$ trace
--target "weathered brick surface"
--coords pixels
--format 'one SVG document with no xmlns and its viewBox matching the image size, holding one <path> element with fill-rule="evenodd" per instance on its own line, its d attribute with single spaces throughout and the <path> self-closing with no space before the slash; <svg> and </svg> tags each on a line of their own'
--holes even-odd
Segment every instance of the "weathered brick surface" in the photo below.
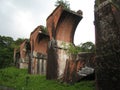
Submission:
<svg viewBox="0 0 120 90">
<path fill-rule="evenodd" d="M 105 5 L 96 11 L 95 9 L 95 20 L 96 36 L 96 55 L 97 53 L 96 60 L 96 74 L 97 90 L 120 90 L 120 16 L 119 18 L 120 12 L 120 8 L 113 2 L 109 2 L 109 3 Z M 101 7 L 104 2 L 102 1 L 108 1 L 106 0 L 98 0 L 101 1 L 100 5 L 101 5 Z M 94 9 L 98 8 L 99 6 Z M 119 2 L 120 4 L 120 1 L 118 1 Z M 119 4 L 118 5 L 119 7 Z"/>
<path fill-rule="evenodd" d="M 19 68 L 28 68 L 28 65 L 30 57 L 29 56 L 30 52 L 28 52 L 27 47 L 27 43 L 28 45 L 27 40 L 24 40 L 22 44 L 20 46 L 20 60 L 19 65 L 20 63 Z"/>
<path fill-rule="evenodd" d="M 30 52 L 30 47 L 28 50 L 27 46 L 29 46 L 29 44 L 27 40 L 25 40 L 20 44 L 20 48 L 16 49 L 15 47 L 14 52 L 14 62 L 16 67 L 21 68 L 28 68 L 28 65 L 30 57 L 29 54 L 30 54 L 29 50 Z"/>
<path fill-rule="evenodd" d="M 47 49 L 49 38 L 50 37 L 46 34 L 42 32 L 42 26 L 38 26 L 31 34 L 30 37 L 31 51 L 31 59 L 29 67 L 31 69 L 29 70 L 31 74 L 45 74 L 46 72 L 46 65 L 47 59 L 46 61 L 47 57 Z"/>
<path fill-rule="evenodd" d="M 95 79 L 94 78 L 94 74 L 95 62 L 95 54 L 93 53 L 89 53 L 85 52 L 87 53 L 82 53 L 78 54 L 77 58 L 76 59 L 72 58 L 74 59 L 68 59 L 66 62 L 66 66 L 64 74 L 63 81 L 69 83 L 73 84 L 78 81 L 79 81 L 84 78 L 88 77 L 88 76 L 93 75 L 93 77 L 89 77 Z M 85 69 L 84 70 L 84 71 L 81 70 Z M 93 69 L 92 70 L 92 71 L 89 70 Z"/>
<path fill-rule="evenodd" d="M 62 8 L 63 7 L 59 6 L 48 16 L 47 20 L 46 24 L 47 22 L 47 27 L 50 37 L 50 41 L 55 35 L 54 36 L 56 29 L 58 22 L 59 19 L 62 12 Z"/>
<path fill-rule="evenodd" d="M 82 18 L 81 14 L 79 12 L 79 14 L 70 10 L 71 11 L 65 10 L 62 6 L 58 6 L 53 12 L 47 19 L 47 28 L 50 36 L 50 40 L 48 50 L 48 55 L 47 72 L 47 78 L 50 79 L 61 79 L 59 78 L 63 77 L 64 72 L 66 64 L 66 60 L 70 57 L 66 54 L 66 52 L 62 46 L 62 43 L 64 43 L 68 45 L 71 43 L 73 43 L 74 33 L 77 26 L 79 22 Z M 56 65 L 54 66 L 53 64 L 55 63 Z M 55 56 L 56 57 L 51 57 L 51 56 Z"/>
</svg>

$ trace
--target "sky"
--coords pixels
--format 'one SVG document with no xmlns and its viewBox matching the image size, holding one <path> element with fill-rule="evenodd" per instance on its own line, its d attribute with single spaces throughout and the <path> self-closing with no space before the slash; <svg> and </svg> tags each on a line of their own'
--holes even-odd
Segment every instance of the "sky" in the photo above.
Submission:
<svg viewBox="0 0 120 90">
<path fill-rule="evenodd" d="M 47 17 L 51 14 L 56 7 L 55 6 L 55 2 L 58 0 L 0 0 L 0 35 L 4 36 L 8 36 L 12 37 L 15 41 L 18 38 L 29 38 L 30 36 L 30 34 L 37 26 L 42 25 L 46 26 L 46 21 Z M 82 10 L 83 12 L 83 18 L 79 23 L 75 32 L 74 38 L 74 42 L 77 46 L 78 45 L 85 42 L 90 41 L 94 43 L 95 43 L 95 30 L 93 22 L 94 22 L 94 1 L 96 0 L 66 0 L 68 1 L 70 5 L 70 9 L 75 11 Z"/>
</svg>

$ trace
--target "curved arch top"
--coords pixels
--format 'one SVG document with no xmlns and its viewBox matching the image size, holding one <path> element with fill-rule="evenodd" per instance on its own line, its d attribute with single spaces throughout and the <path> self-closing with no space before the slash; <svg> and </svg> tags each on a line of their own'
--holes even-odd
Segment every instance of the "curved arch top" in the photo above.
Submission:
<svg viewBox="0 0 120 90">
<path fill-rule="evenodd" d="M 41 26 L 38 26 L 31 34 L 30 38 L 31 46 L 31 47 L 35 47 L 31 50 L 44 54 L 47 54 L 47 51 L 46 53 L 47 49 L 47 45 L 49 40 L 49 36 L 48 35 L 43 33 L 42 30 Z"/>
<path fill-rule="evenodd" d="M 74 36 L 75 30 L 79 22 L 82 18 L 81 16 L 77 15 L 75 14 L 77 13 L 72 13 L 64 10 L 61 15 L 57 24 L 56 31 L 56 38 L 55 36 L 56 40 L 64 41 L 65 42 L 69 42 L 73 43 Z"/>
<path fill-rule="evenodd" d="M 47 19 L 47 26 L 50 37 L 50 39 L 55 38 L 57 40 L 68 42 L 73 42 L 74 34 L 76 28 L 79 22 L 82 18 L 82 16 L 79 9 L 79 12 L 76 12 L 69 10 L 64 9 L 62 6 L 58 6 L 53 12 Z"/>
<path fill-rule="evenodd" d="M 50 79 L 59 79 L 63 77 L 64 72 L 66 64 L 66 60 L 70 57 L 67 54 L 65 49 L 63 48 L 62 44 L 64 41 L 66 45 L 69 45 L 69 43 L 73 43 L 74 33 L 77 26 L 79 22 L 82 18 L 82 11 L 80 11 L 80 10 L 76 12 L 69 10 L 67 10 L 63 7 L 59 5 L 50 15 L 47 19 L 47 28 L 49 33 L 50 39 L 50 43 L 54 44 L 52 45 L 48 48 L 48 55 L 47 72 L 47 78 Z M 54 64 L 56 65 L 53 65 Z"/>
</svg>

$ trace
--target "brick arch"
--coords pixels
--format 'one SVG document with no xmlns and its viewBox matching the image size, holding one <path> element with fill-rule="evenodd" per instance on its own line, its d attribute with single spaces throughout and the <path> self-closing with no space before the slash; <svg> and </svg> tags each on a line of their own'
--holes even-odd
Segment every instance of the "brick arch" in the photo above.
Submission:
<svg viewBox="0 0 120 90">
<path fill-rule="evenodd" d="M 47 27 L 50 37 L 50 46 L 48 48 L 48 55 L 47 72 L 47 79 L 61 79 L 59 78 L 63 77 L 64 72 L 66 63 L 66 61 L 69 57 L 64 49 L 62 45 L 62 41 L 63 42 L 67 45 L 70 43 L 73 43 L 74 36 L 75 30 L 79 22 L 82 18 L 81 12 L 83 11 L 75 12 L 70 10 L 66 10 L 64 7 L 60 6 L 58 6 L 50 15 L 47 19 Z M 54 67 L 53 63 L 57 64 Z M 52 56 L 57 56 L 55 57 L 50 57 Z"/>
<path fill-rule="evenodd" d="M 29 66 L 30 67 L 29 72 L 32 74 L 45 74 L 46 72 L 46 63 L 47 51 L 47 47 L 49 39 L 49 35 L 46 34 L 42 32 L 42 28 L 43 27 L 39 26 L 36 28 L 35 29 L 31 34 L 30 37 L 31 48 L 32 47 L 31 53 L 32 55 L 31 60 Z"/>
<path fill-rule="evenodd" d="M 41 25 L 35 28 L 35 30 L 31 33 L 30 40 L 32 49 L 32 53 L 33 51 L 43 54 L 45 54 L 46 56 L 47 52 L 46 54 L 47 49 L 47 45 L 49 40 L 49 35 L 43 33 L 42 30 Z M 33 49 L 33 47 L 34 47 L 34 48 Z"/>
<path fill-rule="evenodd" d="M 47 48 L 46 48 L 48 44 L 49 38 L 49 36 L 42 33 L 38 33 L 37 37 L 36 35 L 35 43 L 36 49 L 34 49 L 40 52 L 38 53 L 47 54 L 46 52 L 47 50 Z M 38 47 L 40 48 L 37 48 Z"/>
<path fill-rule="evenodd" d="M 58 40 L 66 42 L 72 42 L 73 43 L 74 36 L 75 30 L 79 22 L 79 21 L 83 18 L 79 16 L 79 15 L 71 13 L 72 12 L 67 11 L 63 11 L 58 21 L 56 29 L 56 38 L 55 36 L 56 40 Z"/>
</svg>

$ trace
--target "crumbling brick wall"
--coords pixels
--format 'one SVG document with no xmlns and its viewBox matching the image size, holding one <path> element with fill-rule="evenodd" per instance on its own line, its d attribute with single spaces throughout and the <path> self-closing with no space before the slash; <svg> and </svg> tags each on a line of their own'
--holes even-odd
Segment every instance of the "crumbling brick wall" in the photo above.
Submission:
<svg viewBox="0 0 120 90">
<path fill-rule="evenodd" d="M 20 58 L 19 65 L 20 63 L 19 68 L 28 68 L 28 62 L 29 64 L 30 55 L 29 57 L 30 51 L 29 53 L 30 49 L 29 51 L 27 47 L 28 45 L 29 44 L 27 40 L 24 40 L 20 46 Z"/>
<path fill-rule="evenodd" d="M 29 66 L 30 66 L 29 69 L 31 70 L 29 70 L 31 74 L 46 74 L 46 70 L 47 56 L 47 52 L 46 54 L 49 38 L 50 37 L 46 34 L 42 32 L 42 26 L 38 26 L 31 34 L 30 38 L 31 50 L 31 60 Z"/>
<path fill-rule="evenodd" d="M 70 57 L 66 54 L 65 48 L 64 50 L 62 43 L 67 44 L 65 45 L 70 45 L 68 44 L 73 43 L 74 33 L 77 26 L 79 22 L 82 18 L 81 14 L 79 13 L 74 12 L 70 10 L 69 11 L 64 9 L 62 6 L 58 6 L 53 12 L 47 19 L 47 28 L 50 36 L 50 40 L 48 48 L 48 55 L 47 72 L 47 79 L 59 79 L 63 77 L 64 72 L 66 64 L 66 60 Z M 51 56 L 55 56 L 56 57 L 51 57 Z M 55 66 L 53 65 L 54 63 L 55 65 Z"/>
<path fill-rule="evenodd" d="M 28 68 L 28 65 L 30 57 L 30 51 L 29 53 L 30 49 L 31 48 L 26 48 L 29 47 L 29 43 L 28 40 L 25 39 L 22 43 L 21 43 L 19 48 L 15 48 L 14 51 L 14 62 L 16 67 L 21 68 Z"/>
<path fill-rule="evenodd" d="M 80 81 L 81 79 L 86 78 L 90 76 L 93 76 L 89 78 L 92 79 L 94 79 L 94 75 L 95 61 L 95 54 L 93 53 L 82 52 L 78 54 L 77 57 L 78 58 L 72 58 L 67 60 L 66 63 L 66 67 L 64 73 L 63 81 L 68 83 L 73 84 L 76 82 Z"/>
<path fill-rule="evenodd" d="M 96 5 L 95 6 L 95 19 L 96 37 L 96 70 L 95 69 L 96 73 L 97 90 L 120 90 L 120 7 L 120 0 L 95 0 L 101 2 Z"/>
</svg>

